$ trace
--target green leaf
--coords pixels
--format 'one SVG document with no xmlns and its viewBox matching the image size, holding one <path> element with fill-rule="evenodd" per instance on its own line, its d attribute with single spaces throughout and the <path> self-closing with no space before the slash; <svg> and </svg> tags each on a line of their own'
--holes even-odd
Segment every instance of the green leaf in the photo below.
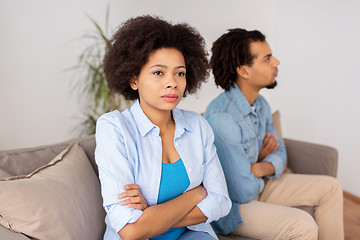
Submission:
<svg viewBox="0 0 360 240">
<path fill-rule="evenodd" d="M 95 133 L 96 121 L 103 113 L 116 109 L 123 110 L 123 109 L 131 106 L 132 102 L 127 100 L 122 96 L 109 90 L 106 80 L 103 67 L 103 59 L 107 49 L 111 45 L 109 37 L 109 28 L 110 6 L 108 5 L 106 10 L 105 23 L 105 28 L 103 29 L 94 18 L 85 13 L 91 24 L 94 28 L 92 32 L 86 33 L 79 38 L 85 40 L 86 45 L 82 51 L 77 57 L 77 64 L 64 70 L 66 71 L 74 71 L 76 74 L 76 81 L 73 82 L 72 92 L 76 92 L 80 93 L 80 98 L 85 100 L 87 104 L 82 115 L 83 120 L 80 122 L 80 126 L 76 129 L 80 129 L 81 135 L 86 134 L 91 134 Z"/>
</svg>

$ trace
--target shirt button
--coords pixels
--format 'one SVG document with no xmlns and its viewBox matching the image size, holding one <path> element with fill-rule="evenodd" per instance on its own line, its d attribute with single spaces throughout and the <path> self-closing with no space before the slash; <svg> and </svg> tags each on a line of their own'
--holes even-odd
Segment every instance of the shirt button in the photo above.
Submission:
<svg viewBox="0 0 360 240">
<path fill-rule="evenodd" d="M 259 141 L 261 138 L 259 135 L 258 137 Z"/>
<path fill-rule="evenodd" d="M 177 146 L 179 146 L 179 143 L 177 142 L 174 144 Z"/>
<path fill-rule="evenodd" d="M 257 122 L 254 122 L 254 124 L 257 124 Z"/>
</svg>

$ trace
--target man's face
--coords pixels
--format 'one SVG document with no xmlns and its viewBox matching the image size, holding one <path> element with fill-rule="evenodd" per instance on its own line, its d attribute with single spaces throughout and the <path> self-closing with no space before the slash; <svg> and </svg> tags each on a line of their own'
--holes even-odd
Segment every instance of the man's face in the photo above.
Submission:
<svg viewBox="0 0 360 240">
<path fill-rule="evenodd" d="M 269 45 L 266 41 L 262 42 L 261 41 L 257 41 L 250 44 L 250 49 L 251 53 L 254 57 L 253 60 L 253 64 L 249 68 L 249 83 L 259 90 L 265 87 L 270 88 L 274 88 L 277 83 L 275 79 L 277 76 L 278 70 L 277 66 L 281 63 L 272 55 L 272 51 Z"/>
</svg>

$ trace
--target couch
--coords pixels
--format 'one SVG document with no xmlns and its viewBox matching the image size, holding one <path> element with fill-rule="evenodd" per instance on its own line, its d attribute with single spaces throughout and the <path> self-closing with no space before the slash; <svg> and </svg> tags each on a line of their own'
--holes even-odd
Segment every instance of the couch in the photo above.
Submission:
<svg viewBox="0 0 360 240">
<path fill-rule="evenodd" d="M 101 239 L 105 229 L 104 217 L 105 213 L 101 205 L 100 185 L 97 176 L 98 172 L 94 157 L 95 142 L 94 135 L 91 135 L 55 144 L 30 148 L 0 151 L 0 239 L 13 240 L 46 239 Z M 337 150 L 332 147 L 295 140 L 282 138 L 280 123 L 280 116 L 278 112 L 273 114 L 274 125 L 286 146 L 288 157 L 287 167 L 296 173 L 311 174 L 322 174 L 336 177 L 338 156 Z M 229 236 L 219 236 L 219 240 L 242 239 L 249 238 Z M 305 206 L 298 206 L 306 211 L 313 215 L 313 209 Z"/>
</svg>

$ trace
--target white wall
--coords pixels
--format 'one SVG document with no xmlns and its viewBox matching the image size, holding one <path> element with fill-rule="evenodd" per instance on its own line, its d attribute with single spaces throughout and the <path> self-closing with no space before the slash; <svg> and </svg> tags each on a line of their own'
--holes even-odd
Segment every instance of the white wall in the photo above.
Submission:
<svg viewBox="0 0 360 240">
<path fill-rule="evenodd" d="M 82 47 L 78 41 L 73 41 L 82 35 L 88 23 L 82 11 L 87 1 L 46 1 L 6 0 L 0 2 L 0 131 L 0 149 L 26 147 L 53 143 L 70 138 L 74 129 L 80 105 L 75 97 L 71 96 L 70 91 L 71 73 L 63 71 L 75 64 L 78 49 Z"/>
<path fill-rule="evenodd" d="M 105 14 L 108 2 L 100 0 L 55 0 L 51 1 L 39 0 L 1 0 L 0 5 L 0 136 L 0 149 L 5 149 L 36 146 L 42 144 L 49 144 L 77 136 L 76 126 L 81 119 L 81 110 L 83 103 L 70 90 L 75 80 L 72 73 L 63 71 L 76 64 L 77 56 L 84 48 L 83 42 L 79 41 L 80 36 L 92 30 L 92 26 L 85 15 L 86 12 L 104 26 Z M 237 27 L 240 21 L 244 27 L 253 28 L 258 28 L 266 32 L 273 32 L 276 10 L 272 1 L 263 0 L 257 1 L 245 1 L 241 6 L 237 0 L 227 1 L 227 6 L 216 0 L 208 1 L 197 1 L 187 0 L 176 3 L 165 0 L 150 1 L 114 0 L 109 2 L 111 7 L 110 18 L 110 24 L 114 29 L 126 19 L 143 14 L 154 14 L 175 22 L 187 22 L 198 29 L 204 36 L 208 43 L 212 43 L 216 38 L 228 28 Z M 204 112 L 206 105 L 221 91 L 215 87 L 211 79 L 195 97 L 191 96 L 182 103 L 181 107 L 200 112 Z M 259 11 L 261 18 L 251 14 L 260 3 L 265 9 Z M 197 100 L 195 105 L 192 100 Z"/>
<path fill-rule="evenodd" d="M 291 138 L 331 145 L 337 148 L 340 154 L 339 171 L 339 178 L 346 190 L 360 197 L 360 188 L 355 185 L 360 179 L 356 171 L 360 170 L 359 155 L 356 151 L 356 139 L 360 132 L 356 123 L 360 121 L 360 115 L 357 105 L 360 99 L 356 92 L 360 84 L 357 66 L 360 49 L 357 44 L 360 39 L 357 29 L 359 21 L 356 11 L 360 6 L 358 2 L 348 0 L 344 6 L 339 0 L 330 2 L 325 0 L 309 1 L 268 0 L 229 0 L 225 1 L 211 0 L 185 0 L 178 2 L 163 0 L 143 1 L 121 0 L 110 0 L 110 24 L 114 28 L 128 18 L 143 14 L 154 14 L 175 22 L 187 22 L 198 29 L 205 38 L 210 49 L 212 42 L 229 28 L 240 27 L 251 29 L 258 29 L 265 33 L 274 53 L 280 60 L 279 85 L 275 91 L 263 91 L 273 108 L 281 110 L 284 135 Z M 62 71 L 74 65 L 77 56 L 84 46 L 79 37 L 93 28 L 85 16 L 85 12 L 103 24 L 108 1 L 96 0 L 55 0 L 51 1 L 39 0 L 1 0 L 0 7 L 0 150 L 54 143 L 77 136 L 75 129 L 79 121 L 83 102 L 70 92 L 70 87 L 74 81 L 72 73 Z M 197 95 L 188 97 L 179 105 L 183 108 L 203 112 L 208 104 L 221 90 L 216 88 L 211 77 Z"/>
<path fill-rule="evenodd" d="M 360 96 L 359 92 L 360 86 L 359 58 L 360 54 L 360 16 L 358 12 L 360 8 L 360 2 L 355 0 L 342 1 L 338 0 L 332 1 L 321 0 L 311 1 L 295 1 L 279 0 L 276 24 L 276 42 L 277 50 L 275 54 L 279 57 L 281 63 L 279 69 L 279 87 L 271 93 L 272 106 L 281 110 L 284 135 L 292 138 L 334 146 L 339 152 L 339 165 L 338 176 L 345 190 L 360 197 L 359 177 L 360 165 L 360 154 L 358 150 L 360 131 Z"/>
</svg>

